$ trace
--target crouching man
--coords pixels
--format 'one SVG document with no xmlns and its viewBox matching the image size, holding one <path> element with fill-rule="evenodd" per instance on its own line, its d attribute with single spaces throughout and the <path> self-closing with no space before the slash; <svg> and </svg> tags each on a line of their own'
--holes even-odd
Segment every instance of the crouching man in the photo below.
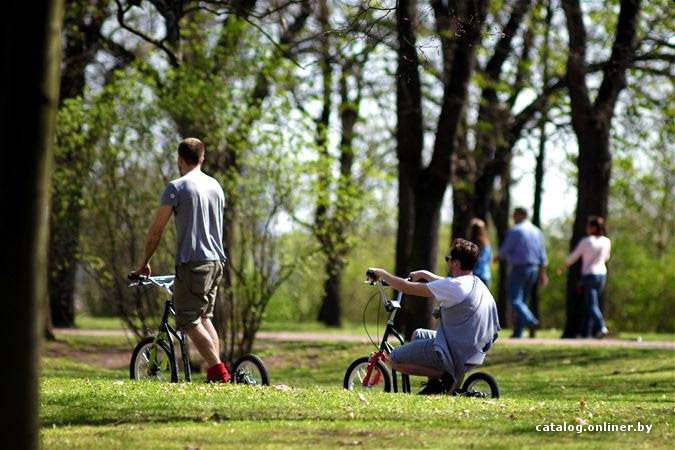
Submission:
<svg viewBox="0 0 675 450">
<path fill-rule="evenodd" d="M 451 276 L 446 278 L 424 270 L 412 272 L 409 280 L 397 277 L 380 268 L 370 268 L 374 276 L 386 282 L 394 289 L 412 296 L 434 298 L 439 301 L 440 315 L 437 330 L 418 329 L 413 333 L 412 341 L 392 351 L 390 364 L 394 370 L 411 375 L 428 376 L 429 380 L 420 394 L 424 395 L 450 393 L 456 389 L 467 371 L 473 366 L 482 364 L 500 329 L 496 304 L 489 290 L 473 272 L 480 253 L 478 246 L 464 239 L 455 239 L 452 244 L 449 254 L 446 258 Z"/>
</svg>

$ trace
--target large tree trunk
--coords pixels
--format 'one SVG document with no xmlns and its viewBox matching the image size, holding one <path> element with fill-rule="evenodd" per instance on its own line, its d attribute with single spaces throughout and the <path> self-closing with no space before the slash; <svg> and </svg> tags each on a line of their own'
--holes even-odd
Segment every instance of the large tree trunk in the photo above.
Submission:
<svg viewBox="0 0 675 450">
<path fill-rule="evenodd" d="M 562 4 L 565 12 L 569 39 L 569 52 L 567 64 L 567 83 L 570 99 L 573 128 L 577 138 L 579 153 L 577 160 L 578 176 L 577 205 L 570 247 L 571 251 L 585 234 L 585 225 L 589 215 L 607 216 L 611 170 L 610 129 L 615 105 L 619 95 L 626 85 L 626 72 L 633 61 L 641 0 L 622 0 L 611 55 L 603 71 L 603 77 L 594 102 L 590 100 L 586 79 L 587 68 L 586 57 L 586 31 L 583 21 L 583 14 L 578 0 L 563 0 Z M 578 288 L 580 276 L 580 263 L 576 263 L 568 272 L 566 308 L 567 315 L 563 338 L 573 338 L 580 334 L 585 314 L 581 294 Z"/>
<path fill-rule="evenodd" d="M 443 56 L 444 93 L 436 130 L 434 149 L 430 163 L 426 168 L 417 171 L 414 189 L 414 217 L 413 244 L 410 259 L 412 268 L 435 271 L 438 252 L 438 238 L 441 204 L 450 178 L 453 154 L 456 146 L 457 134 L 467 97 L 469 81 L 475 64 L 475 50 L 480 41 L 480 35 L 486 14 L 487 4 L 486 0 L 457 2 L 451 11 L 443 2 L 433 2 L 434 12 L 436 20 L 436 30 L 440 37 Z M 408 339 L 416 328 L 429 328 L 431 324 L 431 310 L 432 302 L 428 299 L 410 298 L 405 301 L 399 318 L 405 334 Z"/>
<path fill-rule="evenodd" d="M 3 436 L 3 447 L 14 449 L 36 449 L 38 445 L 38 354 L 41 324 L 41 305 L 46 299 L 49 174 L 58 92 L 58 81 L 61 43 L 62 1 L 11 2 L 5 9 L 6 17 L 30 19 L 25 20 L 6 20 L 2 27 L 1 58 L 5 62 L 0 69 L 0 83 L 3 91 L 0 100 L 0 131 L 3 137 L 14 136 L 21 138 L 20 151 L 16 149 L 4 152 L 6 170 L 0 181 L 0 193 L 15 206 L 0 222 L 0 233 L 4 238 L 0 278 L 3 289 L 5 314 L 9 319 L 3 325 L 0 334 L 2 341 L 12 345 L 11 351 L 6 352 L 3 361 L 6 367 L 2 383 L 0 432 Z"/>
</svg>

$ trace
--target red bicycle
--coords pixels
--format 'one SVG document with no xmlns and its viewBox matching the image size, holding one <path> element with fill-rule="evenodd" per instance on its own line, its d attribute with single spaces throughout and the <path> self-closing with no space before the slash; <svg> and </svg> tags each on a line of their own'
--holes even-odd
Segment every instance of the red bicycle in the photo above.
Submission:
<svg viewBox="0 0 675 450">
<path fill-rule="evenodd" d="M 357 359 L 350 364 L 344 376 L 343 385 L 346 390 L 368 390 L 379 389 L 385 392 L 399 392 L 399 378 L 395 370 L 389 371 L 385 363 L 394 348 L 389 342 L 389 338 L 393 336 L 400 346 L 406 342 L 394 326 L 394 320 L 401 307 L 403 293 L 398 291 L 395 299 L 389 299 L 384 288 L 387 284 L 381 280 L 373 281 L 375 277 L 371 274 L 367 273 L 369 284 L 378 286 L 380 299 L 389 315 L 382 339 L 376 352 L 373 352 L 370 356 Z M 475 372 L 468 377 L 459 388 L 454 391 L 451 395 L 459 395 L 484 398 L 498 398 L 500 394 L 496 380 L 489 374 L 482 372 Z M 401 391 L 405 393 L 411 393 L 410 379 L 407 374 L 400 374 L 400 381 Z"/>
</svg>

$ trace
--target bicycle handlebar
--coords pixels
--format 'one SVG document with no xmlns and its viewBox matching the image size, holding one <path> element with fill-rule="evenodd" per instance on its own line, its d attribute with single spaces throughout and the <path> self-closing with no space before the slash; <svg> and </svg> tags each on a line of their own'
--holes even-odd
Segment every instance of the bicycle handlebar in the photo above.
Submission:
<svg viewBox="0 0 675 450">
<path fill-rule="evenodd" d="M 134 273 L 136 272 L 131 272 L 127 275 L 127 279 L 130 281 L 147 281 L 149 277 L 146 275 L 142 275 Z"/>
<path fill-rule="evenodd" d="M 367 279 L 366 282 L 372 285 L 376 285 L 374 284 L 379 281 L 384 287 L 389 286 L 389 285 L 386 281 L 379 279 L 377 279 L 375 274 L 372 270 L 368 270 L 366 271 L 366 275 Z M 408 281 L 413 281 L 411 276 L 410 276 L 405 279 Z M 426 280 L 420 280 L 420 282 L 426 282 Z"/>
<path fill-rule="evenodd" d="M 366 276 L 367 278 L 366 282 L 372 285 L 376 285 L 374 284 L 379 281 L 383 286 L 388 286 L 390 285 L 383 280 L 379 279 L 378 280 L 375 274 L 376 273 L 371 270 L 367 270 L 366 272 Z"/>
</svg>

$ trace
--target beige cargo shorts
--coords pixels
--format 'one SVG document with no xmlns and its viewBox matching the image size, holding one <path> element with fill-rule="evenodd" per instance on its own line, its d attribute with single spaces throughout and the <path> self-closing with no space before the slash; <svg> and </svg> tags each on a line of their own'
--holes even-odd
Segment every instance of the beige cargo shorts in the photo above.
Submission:
<svg viewBox="0 0 675 450">
<path fill-rule="evenodd" d="M 200 261 L 198 262 L 189 262 L 181 264 L 176 267 L 176 275 L 173 288 L 174 294 L 174 306 L 176 314 L 176 328 L 184 330 L 198 324 L 203 317 L 212 318 L 219 284 L 223 276 L 224 266 L 223 261 Z"/>
</svg>

